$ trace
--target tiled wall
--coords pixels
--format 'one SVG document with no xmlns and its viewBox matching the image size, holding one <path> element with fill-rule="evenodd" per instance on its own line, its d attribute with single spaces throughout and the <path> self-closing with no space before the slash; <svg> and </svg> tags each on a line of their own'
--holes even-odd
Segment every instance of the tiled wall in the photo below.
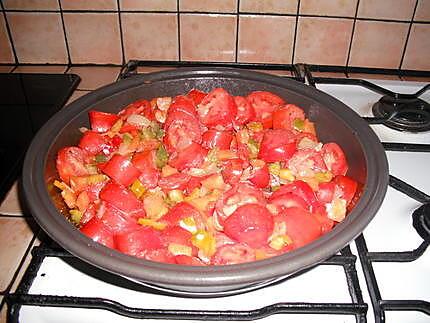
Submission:
<svg viewBox="0 0 430 323">
<path fill-rule="evenodd" d="M 238 0 L 12 0 L 2 0 L 2 12 L 0 16 L 0 63 L 115 64 L 119 65 L 131 59 L 268 63 L 295 63 L 302 62 L 311 64 L 422 70 L 430 70 L 430 0 Z"/>
</svg>

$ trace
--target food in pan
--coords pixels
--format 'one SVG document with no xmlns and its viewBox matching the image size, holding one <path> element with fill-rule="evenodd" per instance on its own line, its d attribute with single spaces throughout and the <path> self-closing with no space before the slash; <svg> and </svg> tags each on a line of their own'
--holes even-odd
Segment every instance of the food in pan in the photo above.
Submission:
<svg viewBox="0 0 430 323">
<path fill-rule="evenodd" d="M 144 99 L 134 102 L 115 114 L 93 110 L 89 112 L 90 129 L 81 128 L 82 136 L 77 146 L 64 147 L 58 152 L 56 163 L 59 177 L 55 182 L 67 207 L 67 216 L 85 235 L 106 246 L 127 254 L 149 260 L 175 264 L 194 265 L 227 265 L 253 261 L 273 257 L 306 245 L 329 231 L 344 218 L 357 201 L 360 190 L 356 181 L 346 176 L 348 165 L 342 148 L 335 142 L 322 143 L 318 140 L 314 125 L 300 107 L 286 102 L 274 93 L 263 91 L 254 91 L 245 96 L 233 96 L 221 87 L 206 93 L 195 89 L 186 94 L 173 97 L 157 97 L 149 101 Z"/>
</svg>

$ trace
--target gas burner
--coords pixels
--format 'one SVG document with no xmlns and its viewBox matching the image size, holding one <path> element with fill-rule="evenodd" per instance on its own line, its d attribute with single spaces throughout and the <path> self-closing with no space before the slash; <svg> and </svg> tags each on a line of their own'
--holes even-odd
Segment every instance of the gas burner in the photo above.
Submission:
<svg viewBox="0 0 430 323">
<path fill-rule="evenodd" d="M 430 131 L 430 104 L 414 95 L 394 93 L 391 95 L 385 95 L 376 103 L 372 107 L 373 114 L 377 117 L 384 118 L 385 120 L 383 124 L 393 129 L 402 131 L 419 132 Z"/>
<path fill-rule="evenodd" d="M 427 204 L 424 204 L 418 208 L 413 212 L 413 225 L 416 230 L 421 237 L 426 241 L 430 241 L 430 203 L 425 203 Z"/>
</svg>

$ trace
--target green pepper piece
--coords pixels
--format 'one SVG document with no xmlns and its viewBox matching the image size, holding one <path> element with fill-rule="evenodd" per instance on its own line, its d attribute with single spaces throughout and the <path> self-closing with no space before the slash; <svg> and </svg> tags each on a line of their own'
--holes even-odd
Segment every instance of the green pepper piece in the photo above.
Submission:
<svg viewBox="0 0 430 323">
<path fill-rule="evenodd" d="M 163 167 L 167 164 L 168 158 L 169 157 L 167 152 L 164 146 L 162 145 L 160 145 L 156 153 L 156 164 L 158 168 L 162 168 Z"/>
</svg>

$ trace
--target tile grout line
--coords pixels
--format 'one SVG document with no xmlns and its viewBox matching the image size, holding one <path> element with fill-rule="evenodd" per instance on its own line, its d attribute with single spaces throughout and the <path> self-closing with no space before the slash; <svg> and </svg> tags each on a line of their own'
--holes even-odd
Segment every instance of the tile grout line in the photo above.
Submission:
<svg viewBox="0 0 430 323">
<path fill-rule="evenodd" d="M 400 70 L 403 64 L 404 59 L 406 52 L 409 40 L 410 35 L 416 12 L 418 5 L 419 0 L 416 0 L 414 10 L 409 24 L 405 42 L 402 53 L 398 69 Z"/>
<path fill-rule="evenodd" d="M 294 65 L 295 61 L 295 53 L 297 37 L 298 27 L 299 18 L 301 2 L 298 0 L 297 5 L 297 9 L 295 17 L 295 27 L 294 32 L 292 53 L 291 60 L 291 65 Z"/>
<path fill-rule="evenodd" d="M 360 0 L 357 0 L 356 8 L 355 13 L 352 29 L 351 34 L 347 56 L 346 62 L 345 65 L 345 71 L 346 77 L 348 77 L 348 73 L 346 72 L 349 66 L 350 58 L 352 47 L 353 42 L 354 38 L 355 30 L 357 19 Z"/>
<path fill-rule="evenodd" d="M 67 55 L 68 61 L 68 65 L 72 64 L 71 63 L 71 58 L 69 44 L 67 36 L 65 24 L 64 20 L 64 16 L 61 3 L 61 0 L 58 0 L 58 4 L 60 9 L 60 17 L 61 19 L 63 32 Z"/>
<path fill-rule="evenodd" d="M 9 40 L 12 50 L 14 58 L 15 64 L 16 65 L 20 64 L 19 63 L 19 62 L 16 51 L 15 46 L 11 32 L 5 9 L 2 1 L 0 1 L 0 4 L 5 22 L 5 24 Z"/>
<path fill-rule="evenodd" d="M 120 65 L 124 65 L 125 63 L 125 56 L 124 41 L 124 37 L 123 32 L 121 15 L 122 13 L 120 9 L 120 0 L 117 0 L 117 6 L 118 20 L 119 26 L 120 40 L 122 59 L 122 64 Z"/>
<path fill-rule="evenodd" d="M 177 24 L 177 35 L 178 47 L 177 52 L 178 56 L 178 60 L 180 63 L 182 59 L 181 46 L 181 38 L 180 33 L 181 35 L 180 20 L 180 5 L 179 0 L 177 0 L 176 2 L 176 6 Z"/>
</svg>

